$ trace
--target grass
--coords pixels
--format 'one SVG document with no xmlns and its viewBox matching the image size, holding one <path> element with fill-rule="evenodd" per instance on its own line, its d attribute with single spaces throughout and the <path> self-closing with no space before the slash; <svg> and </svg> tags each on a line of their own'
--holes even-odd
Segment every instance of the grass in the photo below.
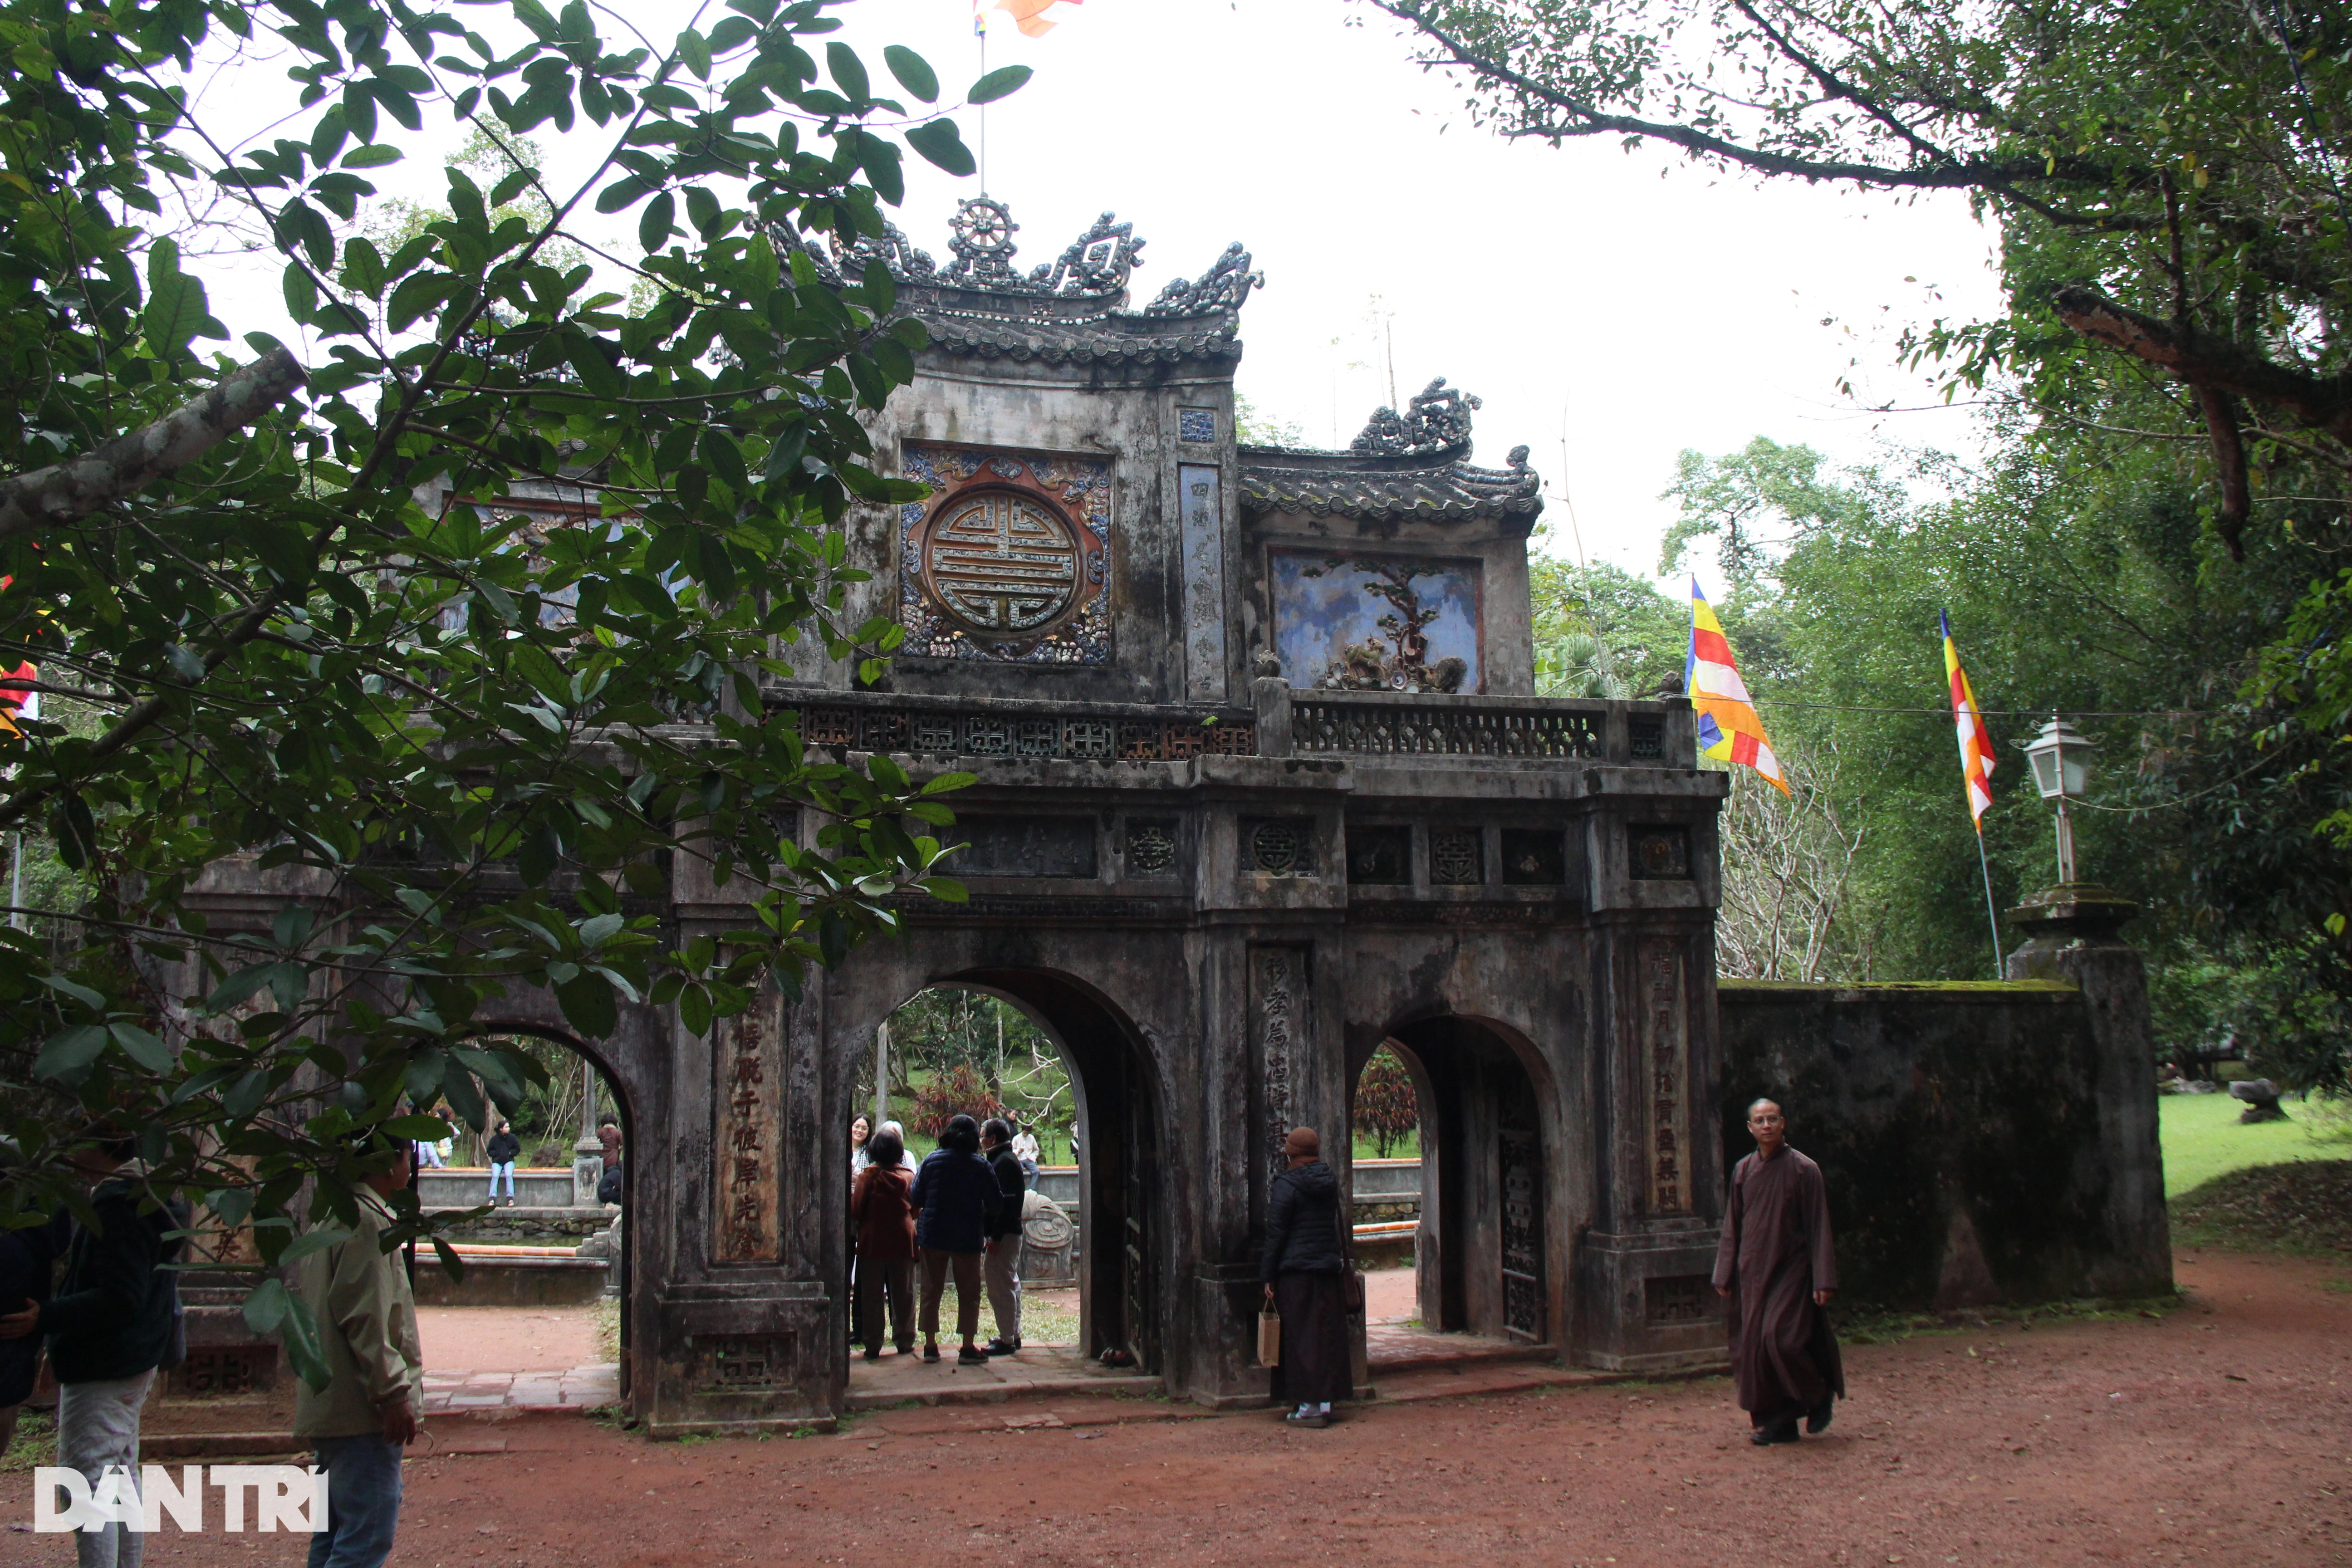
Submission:
<svg viewBox="0 0 2352 1568">
<path fill-rule="evenodd" d="M 2223 1094 L 2166 1095 L 2159 1098 L 2160 1132 L 2168 1199 L 2176 1198 L 2232 1172 L 2249 1167 L 2313 1160 L 2342 1160 L 2352 1155 L 2352 1126 L 2322 1102 L 2292 1100 L 2283 1102 L 2290 1121 L 2246 1124 L 2237 1121 L 2245 1105 Z"/>
<path fill-rule="evenodd" d="M 26 1473 L 39 1466 L 54 1463 L 55 1430 L 52 1419 L 40 1412 L 26 1409 L 20 1411 L 14 1436 L 5 1455 L 0 1455 L 0 1473 Z"/>
<path fill-rule="evenodd" d="M 1076 1344 L 1080 1333 L 1078 1292 L 1072 1287 L 1048 1290 L 1032 1286 L 1024 1289 L 1022 1309 L 1022 1337 L 1024 1342 L 1038 1344 Z M 940 1306 L 940 1343 L 957 1343 L 958 1292 L 951 1278 L 946 1285 Z M 984 1343 L 995 1334 L 995 1320 L 983 1293 L 978 1316 L 979 1342 Z"/>
<path fill-rule="evenodd" d="M 2114 1321 L 2129 1318 L 2158 1319 L 2182 1304 L 2179 1297 L 2176 1295 L 2137 1299 L 2084 1299 L 2017 1306 L 1993 1305 L 1930 1312 L 1866 1310 L 1838 1313 L 1835 1320 L 1840 1342 L 1856 1344 L 1893 1342 L 1923 1334 L 1958 1332 L 1996 1323 L 2012 1323 L 2025 1330 L 2044 1322 Z"/>
<path fill-rule="evenodd" d="M 609 1363 L 618 1363 L 620 1357 L 621 1300 L 616 1297 L 601 1297 L 593 1304 L 592 1316 L 596 1362 Z"/>
</svg>

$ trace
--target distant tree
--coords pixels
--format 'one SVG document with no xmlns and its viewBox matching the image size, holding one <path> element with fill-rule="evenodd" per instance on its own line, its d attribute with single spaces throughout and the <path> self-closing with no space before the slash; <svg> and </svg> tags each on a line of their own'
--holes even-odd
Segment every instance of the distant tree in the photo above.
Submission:
<svg viewBox="0 0 2352 1568">
<path fill-rule="evenodd" d="M 971 1065 L 961 1062 L 926 1081 L 915 1090 L 912 1113 L 905 1120 L 915 1131 L 934 1141 L 942 1135 L 950 1119 L 958 1114 L 969 1114 L 979 1120 L 1003 1115 L 1003 1107 L 998 1097 Z"/>
<path fill-rule="evenodd" d="M 1371 1139 L 1381 1158 L 1388 1158 L 1398 1144 L 1417 1132 L 1419 1122 L 1417 1098 L 1408 1069 L 1395 1052 L 1384 1046 L 1375 1052 L 1360 1077 L 1354 1103 L 1353 1128 L 1358 1136 Z"/>
</svg>

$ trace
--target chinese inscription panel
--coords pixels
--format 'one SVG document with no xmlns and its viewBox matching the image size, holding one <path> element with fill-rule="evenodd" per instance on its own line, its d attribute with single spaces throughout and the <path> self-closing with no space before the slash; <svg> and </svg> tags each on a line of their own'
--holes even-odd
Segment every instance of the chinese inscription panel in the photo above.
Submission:
<svg viewBox="0 0 2352 1568">
<path fill-rule="evenodd" d="M 1648 1109 L 1644 1157 L 1647 1172 L 1648 1212 L 1654 1216 L 1688 1214 L 1693 1208 L 1687 1074 L 1687 1019 L 1681 944 L 1672 940 L 1649 940 L 1638 947 L 1639 993 L 1642 999 L 1641 1069 Z"/>
</svg>

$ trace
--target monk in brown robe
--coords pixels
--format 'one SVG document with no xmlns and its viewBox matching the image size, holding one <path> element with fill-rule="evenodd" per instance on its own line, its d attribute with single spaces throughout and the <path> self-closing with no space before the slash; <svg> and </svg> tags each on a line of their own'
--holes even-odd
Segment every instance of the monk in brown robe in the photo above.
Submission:
<svg viewBox="0 0 2352 1568">
<path fill-rule="evenodd" d="M 1713 1282 L 1731 1303 L 1730 1341 L 1738 1405 L 1752 1415 L 1751 1441 L 1759 1446 L 1798 1441 L 1798 1418 L 1806 1417 L 1806 1429 L 1818 1435 L 1831 1425 L 1833 1399 L 1845 1394 L 1839 1349 L 1825 1310 L 1836 1291 L 1837 1275 L 1823 1179 L 1818 1164 L 1786 1144 L 1786 1121 L 1778 1103 L 1760 1099 L 1748 1109 L 1748 1127 L 1758 1147 L 1734 1169 Z"/>
</svg>

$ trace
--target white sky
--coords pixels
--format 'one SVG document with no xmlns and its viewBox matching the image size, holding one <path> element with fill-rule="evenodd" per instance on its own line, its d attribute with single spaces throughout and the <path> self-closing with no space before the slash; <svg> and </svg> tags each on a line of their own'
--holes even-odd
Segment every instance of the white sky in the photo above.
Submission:
<svg viewBox="0 0 2352 1568">
<path fill-rule="evenodd" d="M 1759 434 L 1861 460 L 1881 441 L 1972 451 L 1970 415 L 1941 408 L 1874 416 L 1836 391 L 1849 366 L 1863 404 L 1931 405 L 1930 388 L 1895 366 L 1891 342 L 1904 322 L 1996 310 L 1990 236 L 1955 197 L 1917 200 L 1719 179 L 1654 151 L 1625 154 L 1612 142 L 1511 146 L 1467 123 L 1455 86 L 1418 69 L 1388 18 L 1346 0 L 1088 0 L 1055 6 L 1055 29 L 1032 41 L 995 16 L 988 63 L 1033 65 L 1030 85 L 987 110 L 987 184 L 1020 222 L 1021 266 L 1047 262 L 1107 207 L 1149 242 L 1133 287 L 1139 302 L 1177 275 L 1196 276 L 1239 238 L 1267 281 L 1244 310 L 1239 388 L 1266 416 L 1297 423 L 1314 444 L 1346 444 L 1393 384 L 1400 401 L 1439 374 L 1482 398 L 1476 460 L 1499 467 L 1510 447 L 1525 442 L 1552 491 L 1550 551 L 1574 557 L 1564 483 L 1587 554 L 1649 573 L 1674 508 L 1658 500 L 1682 448 L 1727 453 Z M 880 83 L 882 44 L 900 42 L 925 55 L 951 96 L 979 73 L 967 0 L 857 0 L 840 14 Z M 281 62 L 248 60 L 205 80 L 197 110 L 216 134 L 244 136 L 291 105 Z M 945 259 L 948 215 L 978 182 L 952 180 L 910 155 L 908 199 L 896 219 L 914 242 Z M 422 136 L 386 124 L 411 158 L 370 176 L 387 193 L 438 201 L 438 156 L 463 139 L 431 105 Z M 233 329 L 285 331 L 273 262 L 239 286 L 209 264 L 215 312 Z M 583 121 L 568 140 L 541 126 L 551 185 L 593 164 L 609 139 Z M 691 8 L 621 0 L 614 7 L 665 44 Z M 635 213 L 584 223 L 621 254 L 635 254 Z M 461 12 L 478 26 L 498 12 Z"/>
</svg>

